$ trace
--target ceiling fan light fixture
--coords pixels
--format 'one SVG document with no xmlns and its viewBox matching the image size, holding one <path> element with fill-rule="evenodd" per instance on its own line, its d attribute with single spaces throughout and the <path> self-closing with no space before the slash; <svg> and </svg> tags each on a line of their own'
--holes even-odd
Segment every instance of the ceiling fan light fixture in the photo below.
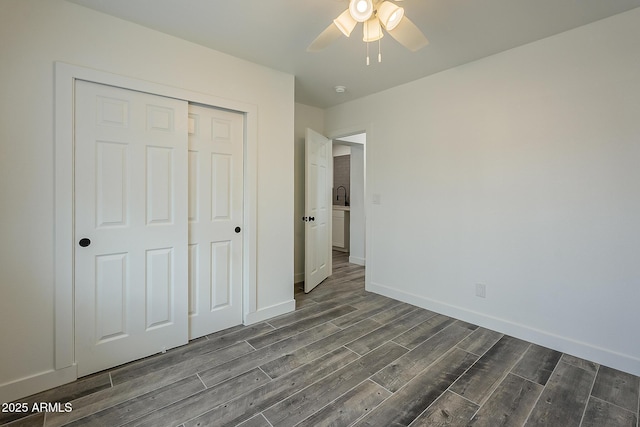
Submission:
<svg viewBox="0 0 640 427">
<path fill-rule="evenodd" d="M 360 22 L 364 22 L 368 20 L 373 14 L 374 10 L 373 0 L 350 0 L 349 7 L 349 11 L 351 16 L 355 21 Z"/>
<path fill-rule="evenodd" d="M 376 14 L 382 24 L 384 28 L 390 31 L 397 27 L 400 22 L 404 16 L 404 9 L 388 1 L 384 1 L 379 6 Z"/>
<path fill-rule="evenodd" d="M 373 17 L 365 22 L 363 25 L 363 42 L 371 42 L 379 40 L 384 36 L 380 23 L 379 18 Z"/>
<path fill-rule="evenodd" d="M 339 16 L 333 21 L 334 23 L 340 30 L 345 36 L 349 37 L 351 33 L 357 24 L 357 20 L 356 22 L 351 15 L 349 10 L 347 9 Z"/>
<path fill-rule="evenodd" d="M 367 54 L 367 65 L 369 65 L 369 43 L 378 41 L 378 62 L 381 62 L 381 45 L 380 40 L 384 37 L 383 27 L 390 36 L 413 53 L 427 45 L 428 41 L 420 29 L 407 17 L 403 8 L 394 3 L 402 0 L 349 0 L 349 7 L 343 12 L 319 35 L 313 41 L 306 50 L 310 52 L 315 52 L 324 48 L 343 34 L 348 38 L 359 21 L 363 23 L 363 40 L 366 44 Z"/>
</svg>

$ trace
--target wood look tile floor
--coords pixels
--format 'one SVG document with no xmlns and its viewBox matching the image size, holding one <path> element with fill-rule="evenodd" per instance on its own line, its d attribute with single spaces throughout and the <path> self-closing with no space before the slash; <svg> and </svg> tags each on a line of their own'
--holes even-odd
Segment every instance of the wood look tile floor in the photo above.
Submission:
<svg viewBox="0 0 640 427">
<path fill-rule="evenodd" d="M 334 253 L 334 275 L 309 294 L 296 290 L 297 311 L 258 324 L 232 328 L 194 341 L 185 346 L 123 366 L 20 400 L 24 402 L 72 403 L 72 412 L 35 414 L 20 419 L 20 414 L 0 413 L 0 424 L 19 426 L 95 425 L 100 426 L 232 426 L 255 427 L 280 426 L 527 426 L 638 427 L 640 378 L 439 314 L 364 291 L 364 268 L 347 262 L 346 254 Z"/>
</svg>

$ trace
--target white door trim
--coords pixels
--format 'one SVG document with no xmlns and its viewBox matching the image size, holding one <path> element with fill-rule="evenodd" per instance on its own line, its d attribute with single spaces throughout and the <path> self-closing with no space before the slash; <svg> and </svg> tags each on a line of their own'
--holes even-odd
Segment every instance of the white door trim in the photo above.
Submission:
<svg viewBox="0 0 640 427">
<path fill-rule="evenodd" d="M 362 133 L 366 133 L 367 142 L 364 145 L 364 185 L 365 189 L 364 200 L 365 230 L 365 259 L 371 260 L 373 251 L 373 235 L 374 211 L 371 205 L 372 198 L 370 194 L 371 183 L 375 182 L 375 177 L 372 169 L 368 167 L 369 160 L 367 155 L 368 147 L 375 138 L 374 131 L 374 127 L 372 122 L 368 122 L 351 126 L 325 131 L 326 136 L 330 139 L 335 140 L 344 137 Z M 367 263 L 367 267 L 365 270 L 365 289 L 369 291 L 371 284 L 370 283 L 375 267 L 374 263 Z"/>
<path fill-rule="evenodd" d="M 201 93 L 64 63 L 55 62 L 55 86 L 54 183 L 54 319 L 55 371 L 75 365 L 74 346 L 73 292 L 74 218 L 74 193 L 73 189 L 74 163 L 74 92 L 75 80 L 82 80 L 134 90 L 240 112 L 244 114 L 245 124 L 244 176 L 243 255 L 243 318 L 246 324 L 249 315 L 257 311 L 256 267 L 257 263 L 257 105 L 255 105 Z"/>
</svg>

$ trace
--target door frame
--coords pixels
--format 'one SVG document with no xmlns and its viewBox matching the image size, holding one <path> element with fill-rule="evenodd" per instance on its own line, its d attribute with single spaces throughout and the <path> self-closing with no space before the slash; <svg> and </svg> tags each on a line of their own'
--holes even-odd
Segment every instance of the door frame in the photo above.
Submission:
<svg viewBox="0 0 640 427">
<path fill-rule="evenodd" d="M 364 233 L 362 238 L 365 243 L 363 258 L 359 259 L 353 259 L 351 249 L 351 245 L 350 243 L 349 258 L 349 262 L 360 265 L 365 266 L 366 262 L 366 197 L 365 199 L 367 186 L 366 183 L 366 143 L 348 141 L 348 138 L 358 135 L 365 135 L 366 140 L 366 131 L 362 131 L 354 134 L 339 136 L 332 139 L 332 148 L 335 148 L 336 145 L 341 146 L 355 147 L 362 146 L 363 154 L 363 174 L 362 178 L 363 190 L 360 194 L 363 199 L 363 217 Z M 353 237 L 352 228 L 350 234 L 350 242 L 356 241 Z M 350 188 L 350 199 L 352 199 L 352 195 L 354 194 L 353 187 Z M 353 162 L 352 160 L 351 166 L 353 166 Z M 351 176 L 353 178 L 353 170 Z M 351 181 L 353 184 L 353 179 Z"/>
<path fill-rule="evenodd" d="M 54 343 L 55 351 L 54 370 L 71 369 L 76 378 L 74 343 L 75 330 L 74 321 L 74 199 L 74 124 L 75 80 L 82 80 L 178 99 L 213 107 L 236 111 L 244 115 L 244 142 L 243 167 L 244 179 L 243 212 L 242 296 L 243 320 L 246 325 L 249 314 L 257 312 L 257 237 L 257 106 L 251 104 L 101 71 L 55 61 L 54 125 Z"/>
<path fill-rule="evenodd" d="M 365 260 L 366 265 L 365 274 L 365 289 L 369 290 L 370 282 L 375 266 L 371 263 L 366 261 L 371 259 L 373 240 L 373 236 L 372 229 L 374 209 L 372 209 L 372 198 L 370 194 L 370 187 L 369 183 L 373 181 L 374 177 L 367 165 L 368 161 L 367 151 L 370 144 L 374 137 L 374 127 L 372 122 L 364 122 L 364 123 L 333 129 L 325 130 L 325 136 L 333 141 L 337 140 L 358 134 L 366 134 L 366 142 L 363 146 L 364 156 L 364 203 L 365 239 Z"/>
</svg>

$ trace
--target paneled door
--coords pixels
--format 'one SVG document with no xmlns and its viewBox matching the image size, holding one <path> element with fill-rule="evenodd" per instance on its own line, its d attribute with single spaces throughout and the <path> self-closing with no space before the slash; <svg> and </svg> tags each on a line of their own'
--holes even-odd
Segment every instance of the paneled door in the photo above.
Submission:
<svg viewBox="0 0 640 427">
<path fill-rule="evenodd" d="M 306 129 L 305 142 L 305 215 L 303 219 L 305 223 L 305 272 L 304 289 L 308 293 L 331 274 L 331 198 L 332 176 L 329 162 L 333 160 L 331 140 L 310 129 Z"/>
<path fill-rule="evenodd" d="M 188 340 L 188 194 L 188 136 L 187 132 L 188 102 L 93 83 L 78 81 L 76 85 L 75 113 L 75 352 L 79 377 L 185 344 Z"/>
<path fill-rule="evenodd" d="M 190 339 L 195 338 L 242 323 L 242 235 L 243 213 L 243 172 L 244 118 L 242 114 L 206 107 L 189 105 L 189 313 Z"/>
</svg>

